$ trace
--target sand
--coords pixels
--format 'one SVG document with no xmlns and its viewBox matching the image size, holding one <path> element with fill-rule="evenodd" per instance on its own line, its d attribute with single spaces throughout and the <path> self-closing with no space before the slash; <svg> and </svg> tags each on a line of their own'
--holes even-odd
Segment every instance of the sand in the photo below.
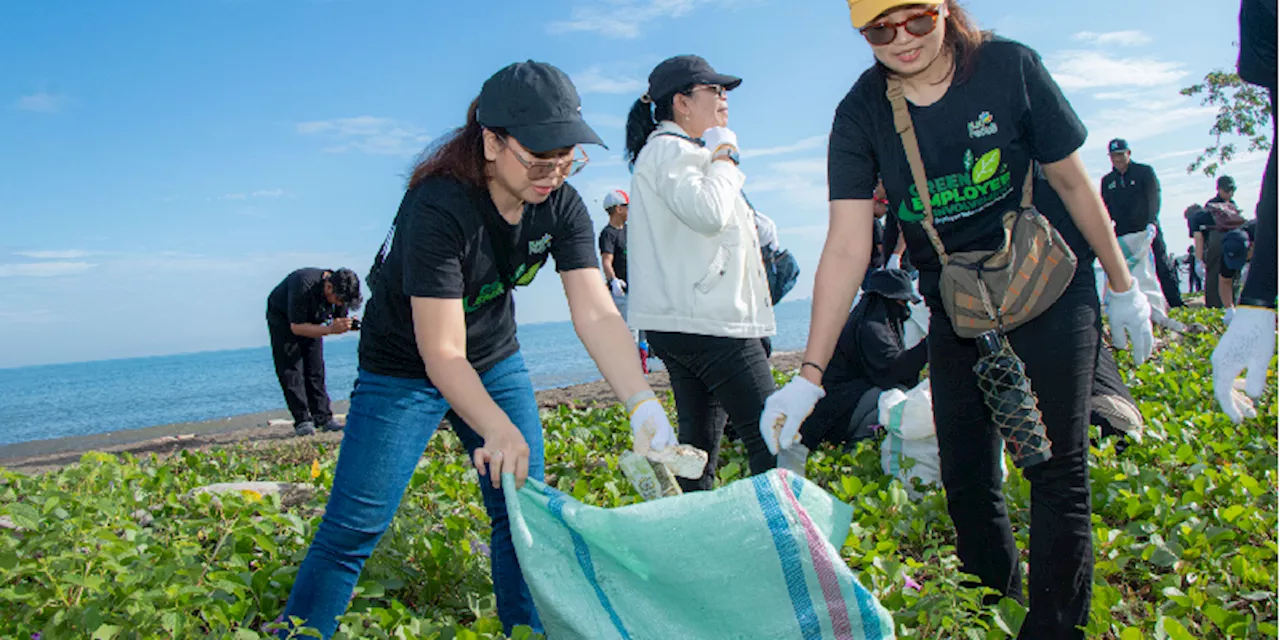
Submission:
<svg viewBox="0 0 1280 640">
<path fill-rule="evenodd" d="M 140 456 L 154 453 L 162 456 L 189 449 L 203 449 L 243 442 L 254 442 L 264 446 L 295 442 L 291 418 L 285 409 L 235 416 L 219 419 L 117 431 L 100 434 L 43 440 L 0 446 L 0 466 L 26 474 L 33 474 L 58 469 L 76 462 L 87 452 L 129 453 Z M 618 401 L 610 387 L 603 380 L 571 386 L 540 391 L 536 395 L 541 408 L 550 409 L 563 405 L 579 408 Z M 770 360 L 778 370 L 789 371 L 798 367 L 802 358 L 801 352 L 778 352 Z M 667 373 L 662 371 L 648 375 L 650 385 L 658 392 L 670 390 Z M 318 433 L 310 438 L 316 441 L 339 443 L 343 433 Z M 340 421 L 347 411 L 349 402 L 335 402 L 333 408 Z"/>
</svg>

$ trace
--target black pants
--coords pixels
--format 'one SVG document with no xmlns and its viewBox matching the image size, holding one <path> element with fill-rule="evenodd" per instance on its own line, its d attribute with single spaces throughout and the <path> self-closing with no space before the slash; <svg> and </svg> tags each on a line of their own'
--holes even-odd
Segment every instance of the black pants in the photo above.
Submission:
<svg viewBox="0 0 1280 640">
<path fill-rule="evenodd" d="M 1155 261 L 1157 276 L 1167 303 L 1170 308 L 1180 307 L 1184 306 L 1181 296 L 1177 274 L 1170 262 L 1167 249 L 1161 228 L 1157 224 L 1157 233 L 1152 243 L 1152 251 Z"/>
<path fill-rule="evenodd" d="M 1090 493 L 1087 460 L 1091 389 L 1100 341 L 1099 310 L 1091 271 L 1083 270 L 1060 299 L 1040 317 L 1008 334 L 1012 346 L 1024 361 L 1052 444 L 1052 459 L 1024 470 L 1031 485 L 1029 612 L 1019 637 L 1041 640 L 1085 637 L 1076 627 L 1088 623 L 1093 566 Z M 936 293 L 926 297 L 932 312 L 928 342 L 933 405 L 941 462 L 941 472 L 949 509 L 957 531 L 957 551 L 966 572 L 979 576 L 983 583 L 1005 595 L 1023 601 L 1019 556 L 1003 496 L 1000 461 L 1003 443 L 983 401 L 972 369 L 978 357 L 974 341 L 957 337 Z"/>
<path fill-rule="evenodd" d="M 1216 230 L 1211 230 L 1204 233 L 1204 258 L 1206 274 L 1205 283 L 1205 308 L 1224 308 L 1224 302 L 1221 297 L 1219 287 L 1219 277 L 1221 276 L 1222 250 L 1224 233 Z"/>
<path fill-rule="evenodd" d="M 1196 268 L 1197 264 L 1196 258 L 1192 254 L 1187 261 L 1189 269 L 1189 293 L 1198 293 L 1203 291 L 1203 283 L 1201 280 Z"/>
<path fill-rule="evenodd" d="M 713 489 L 721 440 L 727 419 L 732 420 L 732 428 L 747 449 L 751 474 L 757 474 L 776 467 L 776 459 L 769 451 L 759 431 L 759 420 L 766 398 L 776 389 L 769 363 L 760 339 L 743 339 L 649 331 L 648 336 L 651 346 L 668 370 L 677 408 L 680 443 L 691 445 L 708 452 L 708 463 L 701 478 L 694 480 L 677 478 L 684 492 Z"/>
<path fill-rule="evenodd" d="M 1249 272 L 1240 295 L 1240 304 L 1275 308 L 1277 293 L 1277 179 L 1276 174 L 1277 150 L 1274 145 L 1277 140 L 1273 129 L 1273 147 L 1264 174 L 1262 189 L 1256 211 L 1257 228 Z M 1275 92 L 1271 91 L 1272 113 L 1275 108 Z"/>
<path fill-rule="evenodd" d="M 268 321 L 274 365 L 289 410 L 296 424 L 310 420 L 320 425 L 327 423 L 333 417 L 326 386 L 322 339 L 304 338 L 293 333 L 288 326 Z"/>
</svg>

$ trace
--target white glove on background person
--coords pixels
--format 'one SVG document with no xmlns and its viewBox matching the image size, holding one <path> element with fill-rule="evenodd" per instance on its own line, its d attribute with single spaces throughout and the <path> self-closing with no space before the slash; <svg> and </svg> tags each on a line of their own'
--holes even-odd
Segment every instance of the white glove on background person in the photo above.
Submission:
<svg viewBox="0 0 1280 640">
<path fill-rule="evenodd" d="M 727 127 L 714 127 L 706 130 L 702 137 L 706 148 L 714 154 L 720 146 L 725 145 L 732 147 L 735 151 L 739 150 L 737 138 L 735 133 Z"/>
<path fill-rule="evenodd" d="M 1131 278 L 1131 287 L 1126 291 L 1121 293 L 1110 289 L 1107 310 L 1113 345 L 1120 349 L 1126 349 L 1132 341 L 1133 358 L 1136 364 L 1140 365 L 1153 353 L 1154 339 L 1151 321 L 1151 308 L 1146 296 L 1140 289 L 1136 280 Z"/>
<path fill-rule="evenodd" d="M 1276 310 L 1257 307 L 1241 306 L 1236 312 L 1234 320 L 1220 340 L 1211 357 L 1213 371 L 1215 395 L 1223 411 L 1234 423 L 1239 424 L 1243 418 L 1257 417 L 1254 408 L 1237 401 L 1233 396 L 1233 384 L 1240 373 L 1247 370 L 1245 392 L 1250 398 L 1258 399 L 1264 391 L 1267 371 L 1276 349 Z"/>
<path fill-rule="evenodd" d="M 612 293 L 615 297 L 621 297 L 626 295 L 627 285 L 625 281 L 618 278 L 615 278 L 610 281 L 610 285 Z"/>
<path fill-rule="evenodd" d="M 798 375 L 785 386 L 767 398 L 761 417 L 759 426 L 761 434 L 772 454 L 777 455 L 780 449 L 789 447 L 800 440 L 799 431 L 801 424 L 813 410 L 818 401 L 825 396 L 825 391 L 819 386 Z M 778 419 L 786 419 L 780 428 L 776 426 Z"/>
<path fill-rule="evenodd" d="M 901 256 L 897 254 L 892 254 L 888 259 L 885 266 L 886 269 L 901 269 Z"/>
<path fill-rule="evenodd" d="M 630 424 L 633 434 L 633 445 L 635 452 L 641 455 L 646 455 L 651 451 L 661 451 L 678 443 L 674 431 L 662 405 L 656 398 L 649 398 L 642 401 L 633 408 L 630 417 Z"/>
<path fill-rule="evenodd" d="M 1203 260 L 1198 260 L 1195 265 L 1195 270 L 1198 277 L 1203 282 L 1207 279 L 1205 266 Z"/>
</svg>

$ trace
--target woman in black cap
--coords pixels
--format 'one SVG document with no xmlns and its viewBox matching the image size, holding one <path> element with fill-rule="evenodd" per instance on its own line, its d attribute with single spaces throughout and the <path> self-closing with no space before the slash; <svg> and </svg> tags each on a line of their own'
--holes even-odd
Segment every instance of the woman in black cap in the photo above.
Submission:
<svg viewBox="0 0 1280 640">
<path fill-rule="evenodd" d="M 1005 245 L 1005 220 L 1045 221 L 1022 207 L 1033 160 L 1041 163 L 1049 186 L 1061 197 L 1068 215 L 1048 222 L 1055 228 L 1077 257 L 1096 251 L 1112 288 L 1107 305 L 1112 339 L 1122 349 L 1131 338 L 1137 363 L 1151 354 L 1150 306 L 1129 273 L 1104 207 L 1078 153 L 1087 132 L 1034 50 L 980 30 L 955 0 L 848 0 L 852 22 L 869 44 L 877 63 L 863 74 L 836 110 L 829 145 L 830 226 L 816 276 L 809 341 L 800 375 L 769 399 L 763 422 L 785 416 L 784 439 L 807 415 L 865 269 L 877 174 L 884 178 L 892 216 L 900 225 L 932 317 L 928 340 L 931 383 L 943 481 L 964 570 L 1001 595 L 1024 601 L 1021 565 L 1002 492 L 1001 439 L 973 370 L 979 356 L 977 340 L 960 338 L 943 302 L 940 245 L 953 260 L 963 252 L 993 252 Z M 1030 602 L 1020 638 L 1081 638 L 1089 620 L 1093 563 L 1088 454 L 1089 398 L 1100 341 L 1099 304 L 1088 259 L 1080 259 L 1065 290 L 1043 312 L 1007 333 L 1008 342 L 1024 362 L 1051 446 L 1051 457 L 1023 470 L 1031 485 Z"/>
<path fill-rule="evenodd" d="M 726 416 L 747 447 L 752 474 L 772 469 L 777 462 L 760 437 L 757 422 L 765 398 L 775 387 L 761 338 L 775 334 L 771 300 L 752 211 L 741 193 L 746 178 L 739 169 L 736 136 L 728 127 L 727 92 L 741 84 L 740 78 L 717 73 L 703 58 L 689 55 L 670 58 L 657 66 L 649 76 L 649 92 L 633 106 L 627 124 L 627 157 L 633 172 L 629 226 L 628 270 L 631 275 L 628 321 L 632 328 L 646 331 L 651 347 L 668 368 L 678 413 L 680 441 L 708 452 L 709 460 L 700 480 L 679 480 L 686 491 L 712 489 Z"/>
<path fill-rule="evenodd" d="M 508 634 L 516 624 L 542 629 L 513 545 L 500 476 L 514 473 L 517 488 L 526 477 L 543 478 L 542 428 L 532 385 L 517 343 L 512 290 L 530 283 L 550 255 L 560 274 L 577 333 L 618 396 L 626 401 L 639 448 L 663 449 L 675 439 L 671 425 L 640 371 L 629 332 L 599 277 L 590 217 L 578 193 L 563 181 L 588 162 L 580 144 L 603 144 L 581 118 L 578 94 L 566 74 L 551 65 L 531 61 L 510 65 L 491 77 L 469 109 L 466 124 L 429 149 L 412 173 L 387 246 L 380 252 L 367 280 L 372 290 L 359 345 L 359 369 L 329 501 L 321 524 L 298 574 L 284 616 L 301 618 L 327 638 L 333 634 L 365 561 L 390 523 L 422 453 L 446 412 L 480 477 L 484 504 L 492 522 L 491 566 L 498 613 Z"/>
</svg>

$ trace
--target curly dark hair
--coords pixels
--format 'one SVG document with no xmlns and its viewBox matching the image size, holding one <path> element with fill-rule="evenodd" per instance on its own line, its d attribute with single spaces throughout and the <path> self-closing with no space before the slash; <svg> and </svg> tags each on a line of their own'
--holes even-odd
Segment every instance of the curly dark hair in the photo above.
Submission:
<svg viewBox="0 0 1280 640">
<path fill-rule="evenodd" d="M 332 286 L 334 295 L 343 301 L 349 311 L 356 311 L 361 307 L 363 300 L 360 281 L 354 271 L 346 268 L 341 268 L 331 272 L 328 280 Z"/>
<path fill-rule="evenodd" d="M 483 126 L 478 122 L 478 96 L 468 107 L 465 124 L 429 144 L 416 161 L 408 182 L 408 188 L 413 189 L 430 177 L 447 176 L 474 187 L 484 187 L 487 183 L 487 163 L 484 152 Z M 497 127 L 488 128 L 501 138 L 506 136 L 505 129 Z"/>
</svg>

